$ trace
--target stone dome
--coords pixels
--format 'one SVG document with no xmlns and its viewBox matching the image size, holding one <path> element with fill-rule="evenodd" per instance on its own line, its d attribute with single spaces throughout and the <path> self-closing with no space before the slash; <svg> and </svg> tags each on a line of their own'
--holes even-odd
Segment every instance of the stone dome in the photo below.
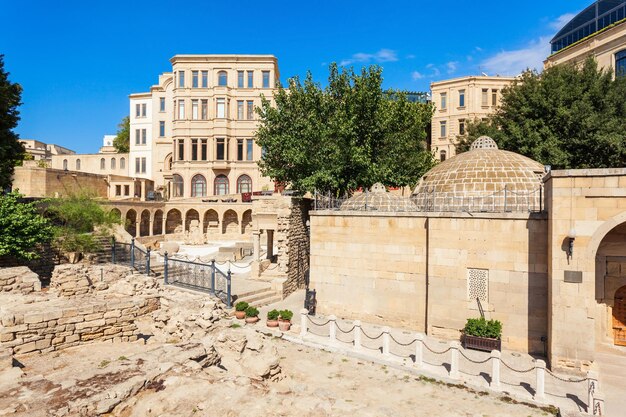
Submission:
<svg viewBox="0 0 626 417">
<path fill-rule="evenodd" d="M 371 187 L 369 191 L 355 195 L 341 204 L 340 210 L 345 211 L 352 211 L 356 210 L 361 211 L 400 212 L 405 211 L 415 211 L 418 209 L 409 198 L 392 194 L 387 191 L 384 185 L 380 183 L 376 183 Z"/>
<path fill-rule="evenodd" d="M 494 140 L 486 136 L 482 136 L 473 142 L 469 151 L 459 154 L 438 164 L 423 176 L 413 193 L 413 197 L 427 193 L 448 193 L 463 197 L 483 196 L 504 190 L 505 185 L 508 191 L 526 193 L 539 190 L 544 174 L 544 166 L 538 162 L 514 152 L 499 150 Z"/>
</svg>

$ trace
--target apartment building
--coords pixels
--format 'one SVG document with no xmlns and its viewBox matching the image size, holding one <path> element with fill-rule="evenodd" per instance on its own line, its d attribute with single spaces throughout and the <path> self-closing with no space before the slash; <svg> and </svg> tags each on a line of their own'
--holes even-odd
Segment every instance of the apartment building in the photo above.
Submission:
<svg viewBox="0 0 626 417">
<path fill-rule="evenodd" d="M 431 95 L 435 110 L 432 120 L 431 143 L 431 150 L 435 153 L 435 157 L 441 161 L 456 155 L 456 146 L 460 137 L 466 134 L 467 122 L 479 119 L 484 119 L 495 111 L 499 104 L 502 90 L 513 83 L 516 77 L 490 76 L 467 76 L 458 78 L 435 82 L 431 83 Z"/>
<path fill-rule="evenodd" d="M 172 71 L 160 75 L 158 84 L 151 87 L 149 92 L 130 95 L 130 128 L 131 138 L 129 158 L 130 176 L 153 179 L 157 190 L 170 199 L 204 197 L 214 195 L 236 194 L 274 188 L 271 180 L 262 176 L 257 165 L 261 157 L 261 149 L 253 140 L 258 123 L 255 108 L 261 104 L 261 95 L 271 100 L 279 74 L 277 59 L 272 55 L 176 55 L 171 59 Z"/>
</svg>

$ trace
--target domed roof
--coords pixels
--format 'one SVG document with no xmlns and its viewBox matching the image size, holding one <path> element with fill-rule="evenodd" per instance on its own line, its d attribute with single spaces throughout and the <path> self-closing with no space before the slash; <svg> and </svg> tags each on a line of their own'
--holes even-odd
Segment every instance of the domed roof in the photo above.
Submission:
<svg viewBox="0 0 626 417">
<path fill-rule="evenodd" d="M 340 210 L 345 211 L 351 210 L 368 211 L 392 212 L 415 211 L 418 209 L 409 198 L 391 194 L 386 189 L 384 185 L 380 183 L 376 183 L 370 188 L 369 192 L 360 193 L 350 198 L 341 204 Z"/>
<path fill-rule="evenodd" d="M 494 140 L 486 136 L 482 136 L 473 142 L 469 151 L 459 154 L 438 164 L 424 175 L 415 189 L 413 196 L 425 193 L 452 193 L 456 196 L 482 196 L 503 190 L 506 186 L 507 190 L 515 192 L 527 192 L 539 190 L 544 172 L 544 166 L 538 162 L 514 152 L 499 150 Z"/>
</svg>

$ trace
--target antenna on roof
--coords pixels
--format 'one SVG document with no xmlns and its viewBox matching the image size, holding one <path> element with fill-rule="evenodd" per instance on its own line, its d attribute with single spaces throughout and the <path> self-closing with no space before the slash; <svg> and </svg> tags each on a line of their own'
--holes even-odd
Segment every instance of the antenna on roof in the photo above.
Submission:
<svg viewBox="0 0 626 417">
<path fill-rule="evenodd" d="M 488 76 L 488 74 L 484 72 L 481 72 L 482 75 L 486 77 Z"/>
</svg>

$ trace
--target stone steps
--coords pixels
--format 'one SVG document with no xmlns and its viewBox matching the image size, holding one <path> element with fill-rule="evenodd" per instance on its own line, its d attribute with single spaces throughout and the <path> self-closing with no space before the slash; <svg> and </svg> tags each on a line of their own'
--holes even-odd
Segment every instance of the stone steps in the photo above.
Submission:
<svg viewBox="0 0 626 417">
<path fill-rule="evenodd" d="M 282 296 L 270 288 L 253 291 L 239 295 L 235 301 L 235 303 L 242 301 L 244 301 L 248 303 L 252 306 L 257 308 L 266 305 L 282 300 Z"/>
</svg>

